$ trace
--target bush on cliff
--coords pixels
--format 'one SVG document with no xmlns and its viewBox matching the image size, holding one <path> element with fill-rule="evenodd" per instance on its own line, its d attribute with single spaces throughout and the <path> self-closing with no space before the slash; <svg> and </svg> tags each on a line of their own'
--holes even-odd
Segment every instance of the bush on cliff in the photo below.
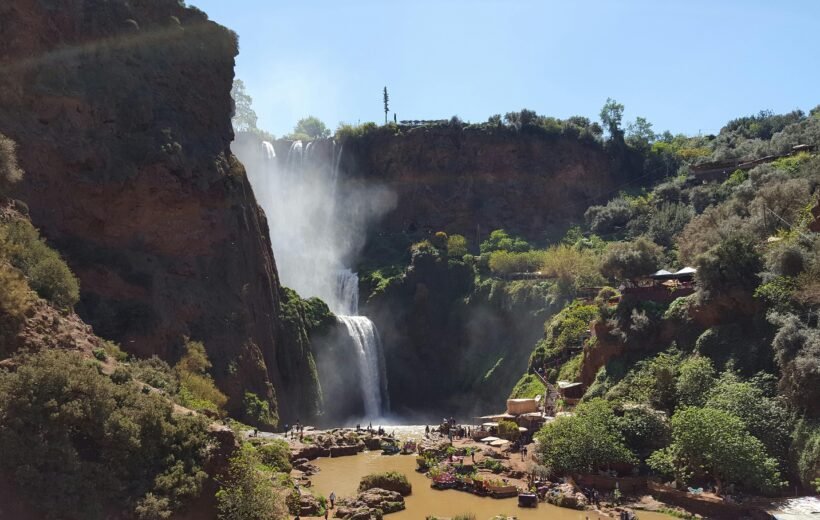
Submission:
<svg viewBox="0 0 820 520">
<path fill-rule="evenodd" d="M 11 185 L 19 181 L 23 177 L 23 172 L 18 164 L 16 154 L 16 143 L 4 135 L 0 133 L 0 197 L 4 197 Z"/>
<path fill-rule="evenodd" d="M 277 472 L 290 473 L 292 466 L 290 460 L 291 450 L 287 441 L 280 439 L 275 439 L 271 442 L 260 445 L 257 449 L 260 460 L 266 465 L 270 467 Z"/>
<path fill-rule="evenodd" d="M 130 384 L 117 385 L 99 372 L 96 366 L 75 353 L 59 351 L 45 351 L 19 358 L 19 367 L 13 372 L 0 370 L 0 472 L 17 485 L 20 495 L 48 516 L 82 520 L 107 518 L 113 512 L 126 512 L 146 519 L 149 512 L 156 518 L 166 518 L 189 498 L 198 495 L 206 476 L 202 469 L 208 452 L 207 422 L 200 417 L 173 414 L 171 404 L 156 394 L 143 394 Z"/>
<path fill-rule="evenodd" d="M 194 409 L 205 409 L 218 412 L 223 410 L 228 399 L 216 386 L 211 376 L 208 372 L 212 365 L 208 357 L 203 343 L 186 339 L 185 346 L 186 352 L 175 366 L 175 371 L 180 383 L 179 400 L 182 405 Z"/>
<path fill-rule="evenodd" d="M 32 289 L 41 297 L 49 301 L 57 307 L 71 309 L 79 299 L 79 282 L 56 251 L 48 247 L 30 221 L 19 219 L 0 224 L 0 258 L 4 258 L 24 273 Z"/>
<path fill-rule="evenodd" d="M 362 478 L 359 485 L 359 492 L 363 492 L 373 488 L 379 488 L 397 492 L 406 497 L 412 493 L 412 486 L 405 475 L 397 472 L 386 472 L 384 473 L 376 473 L 367 475 Z"/>
<path fill-rule="evenodd" d="M 216 494 L 218 516 L 219 520 L 280 520 L 286 517 L 286 509 L 283 497 L 283 493 L 276 489 L 271 481 L 271 475 L 264 470 L 260 471 L 260 460 L 258 455 L 249 444 L 245 444 L 230 461 L 230 465 L 225 475 L 220 478 L 220 488 Z"/>
</svg>

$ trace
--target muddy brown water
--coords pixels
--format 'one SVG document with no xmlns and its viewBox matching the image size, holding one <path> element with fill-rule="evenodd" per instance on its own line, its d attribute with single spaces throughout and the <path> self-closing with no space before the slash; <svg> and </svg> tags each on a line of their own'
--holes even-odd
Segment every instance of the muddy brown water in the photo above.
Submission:
<svg viewBox="0 0 820 520">
<path fill-rule="evenodd" d="M 361 477 L 374 472 L 397 471 L 406 475 L 413 487 L 412 494 L 406 498 L 406 510 L 385 516 L 386 520 L 422 520 L 428 515 L 449 517 L 465 513 L 473 513 L 477 520 L 486 520 L 497 514 L 507 514 L 522 520 L 538 519 L 561 520 L 579 520 L 605 518 L 591 512 L 571 510 L 541 503 L 534 509 L 518 508 L 516 498 L 498 499 L 476 496 L 465 492 L 454 490 L 439 491 L 431 488 L 429 479 L 415 471 L 415 456 L 401 455 L 385 456 L 378 452 L 365 452 L 355 456 L 318 459 L 312 462 L 322 470 L 311 478 L 314 492 L 328 497 L 332 490 L 339 497 L 355 495 Z M 671 516 L 650 512 L 638 512 L 639 520 L 671 520 Z"/>
</svg>

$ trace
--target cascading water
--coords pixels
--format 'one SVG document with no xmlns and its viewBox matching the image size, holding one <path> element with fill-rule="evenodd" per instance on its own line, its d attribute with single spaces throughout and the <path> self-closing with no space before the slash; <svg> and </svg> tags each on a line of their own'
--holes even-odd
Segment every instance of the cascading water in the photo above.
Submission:
<svg viewBox="0 0 820 520">
<path fill-rule="evenodd" d="M 343 148 L 330 140 L 311 141 L 305 145 L 300 141 L 291 142 L 287 152 L 278 158 L 272 143 L 255 141 L 253 146 L 234 145 L 233 150 L 244 164 L 255 193 L 268 218 L 272 245 L 282 283 L 305 297 L 315 296 L 325 301 L 348 331 L 354 351 L 365 415 L 374 419 L 388 410 L 385 365 L 378 331 L 372 321 L 358 314 L 358 275 L 344 265 L 354 258 L 362 244 L 367 220 L 387 206 L 373 203 L 385 197 L 383 193 L 360 193 L 353 197 L 346 191 L 344 200 L 339 200 L 338 180 Z"/>
</svg>

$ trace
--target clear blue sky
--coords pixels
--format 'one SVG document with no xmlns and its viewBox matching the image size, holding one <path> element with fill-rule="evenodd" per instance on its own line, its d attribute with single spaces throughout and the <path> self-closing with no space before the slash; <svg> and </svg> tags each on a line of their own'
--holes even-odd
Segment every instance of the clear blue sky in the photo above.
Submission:
<svg viewBox="0 0 820 520">
<path fill-rule="evenodd" d="M 525 108 L 562 118 L 578 114 L 597 120 L 600 108 L 609 96 L 626 105 L 625 120 L 644 115 L 656 129 L 691 134 L 716 132 L 729 119 L 767 109 L 779 112 L 800 108 L 806 111 L 820 103 L 820 1 L 708 0 L 653 1 L 423 0 L 351 0 L 288 2 L 269 0 L 189 0 L 214 20 L 238 32 L 241 40 L 236 75 L 245 81 L 259 119 L 259 126 L 278 135 L 289 132 L 298 118 L 312 113 L 334 129 L 339 122 L 383 121 L 382 88 L 386 85 L 399 119 L 444 119 L 456 114 L 466 121 L 483 122 L 490 115 Z"/>
</svg>

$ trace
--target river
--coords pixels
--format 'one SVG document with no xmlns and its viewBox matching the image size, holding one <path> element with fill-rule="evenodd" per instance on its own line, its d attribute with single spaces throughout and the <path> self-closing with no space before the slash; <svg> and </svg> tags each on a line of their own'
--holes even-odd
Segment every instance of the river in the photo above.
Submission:
<svg viewBox="0 0 820 520">
<path fill-rule="evenodd" d="M 318 459 L 312 462 L 322 470 L 311 478 L 315 492 L 327 497 L 333 490 L 339 497 L 355 495 L 361 477 L 374 472 L 397 471 L 406 475 L 413 487 L 413 493 L 406 498 L 406 510 L 384 516 L 389 520 L 422 520 L 428 515 L 449 517 L 465 513 L 473 513 L 477 520 L 485 520 L 499 514 L 509 514 L 521 520 L 539 519 L 560 520 L 580 520 L 602 518 L 593 513 L 562 508 L 543 503 L 534 509 L 518 508 L 516 498 L 504 499 L 486 498 L 455 490 L 440 491 L 431 488 L 429 479 L 415 471 L 415 456 L 401 455 L 386 456 L 378 452 L 365 452 L 355 456 Z M 638 512 L 639 520 L 671 520 L 671 516 L 650 512 Z"/>
</svg>

